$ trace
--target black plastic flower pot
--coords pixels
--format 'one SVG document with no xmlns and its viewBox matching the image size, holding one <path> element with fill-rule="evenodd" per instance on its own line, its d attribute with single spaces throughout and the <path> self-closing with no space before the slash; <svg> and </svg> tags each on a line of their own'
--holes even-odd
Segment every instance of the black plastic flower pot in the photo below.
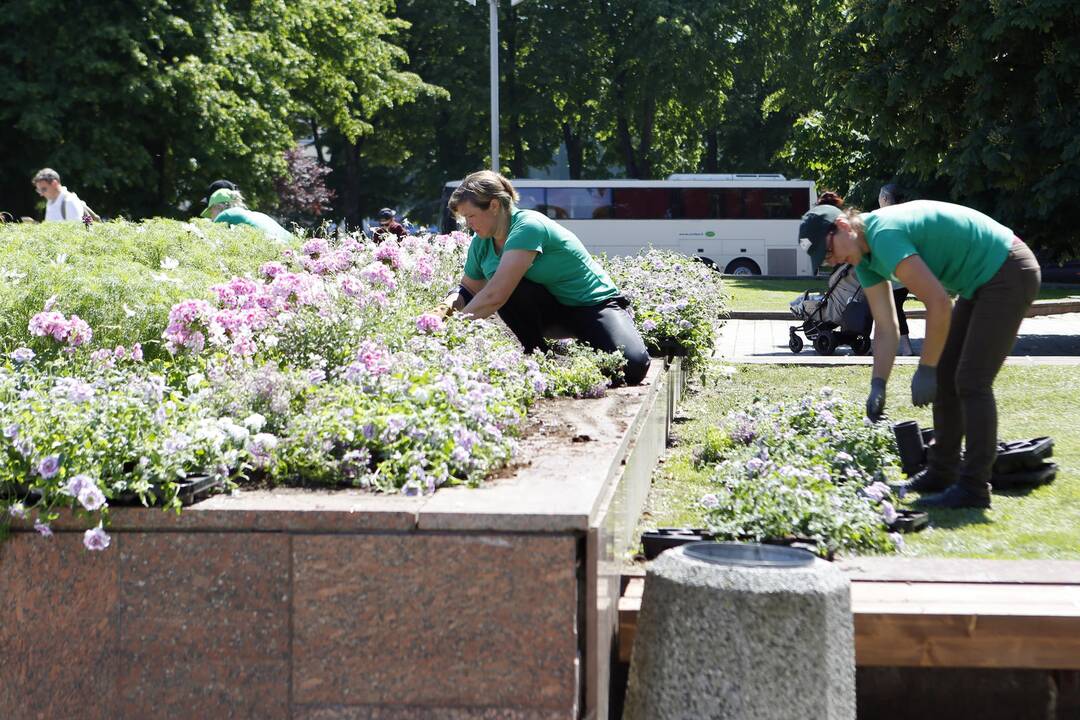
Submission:
<svg viewBox="0 0 1080 720">
<path fill-rule="evenodd" d="M 175 481 L 177 488 L 177 496 L 183 506 L 188 506 L 207 498 L 217 489 L 223 486 L 220 479 L 208 476 L 190 476 L 184 479 Z M 126 491 L 115 496 L 108 503 L 114 506 L 139 506 L 143 504 L 136 492 Z M 167 496 L 165 489 L 157 485 L 152 485 L 147 491 L 146 496 L 151 506 L 163 504 L 166 500 Z"/>
<path fill-rule="evenodd" d="M 908 420 L 894 424 L 892 429 L 897 443 L 898 453 L 901 460 L 901 470 L 910 477 L 918 472 L 926 464 L 926 450 L 920 430 L 917 422 Z"/>
<path fill-rule="evenodd" d="M 929 520 L 928 512 L 905 509 L 896 510 L 898 518 L 888 525 L 888 530 L 892 532 L 909 533 L 917 532 L 928 526 Z"/>
<path fill-rule="evenodd" d="M 644 557 L 648 560 L 653 560 L 666 550 L 688 543 L 715 539 L 713 535 L 704 529 L 678 528 L 658 528 L 657 530 L 644 532 L 641 537 Z"/>
<path fill-rule="evenodd" d="M 1021 469 L 1007 473 L 994 473 L 991 478 L 992 488 L 997 491 L 1003 491 L 1029 488 L 1047 484 L 1055 480 L 1058 467 L 1056 463 L 1043 461 L 1036 469 Z"/>
</svg>

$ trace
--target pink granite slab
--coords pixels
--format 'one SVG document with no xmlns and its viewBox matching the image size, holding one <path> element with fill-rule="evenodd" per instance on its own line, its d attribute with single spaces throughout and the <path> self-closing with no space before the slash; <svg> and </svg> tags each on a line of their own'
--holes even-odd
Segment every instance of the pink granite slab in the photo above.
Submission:
<svg viewBox="0 0 1080 720">
<path fill-rule="evenodd" d="M 121 716 L 135 718 L 166 717 L 212 718 L 229 717 L 287 718 L 288 714 L 290 567 L 289 537 L 281 534 L 189 533 L 127 533 L 114 536 L 120 573 L 117 622 L 119 667 L 116 703 Z"/>
<path fill-rule="evenodd" d="M 0 544 L 0 718 L 71 718 L 108 720 L 115 716 L 111 706 L 115 676 L 115 619 L 117 597 L 118 555 L 114 552 L 89 553 L 83 548 L 81 535 L 67 534 L 47 538 L 17 533 Z"/>
<path fill-rule="evenodd" d="M 570 713 L 576 706 L 577 616 L 576 539 L 566 536 L 415 534 L 397 535 L 296 537 L 294 541 L 294 589 L 293 696 L 296 706 L 410 705 L 438 707 L 510 708 Z"/>
</svg>

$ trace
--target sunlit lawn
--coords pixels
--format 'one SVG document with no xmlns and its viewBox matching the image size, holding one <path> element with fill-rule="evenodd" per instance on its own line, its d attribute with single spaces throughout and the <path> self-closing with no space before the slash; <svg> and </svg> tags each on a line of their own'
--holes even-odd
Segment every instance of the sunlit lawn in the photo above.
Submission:
<svg viewBox="0 0 1080 720">
<path fill-rule="evenodd" d="M 788 311 L 790 302 L 806 290 L 824 291 L 826 284 L 826 277 L 798 279 L 759 279 L 740 277 L 727 277 L 725 283 L 731 295 L 730 308 L 735 311 Z M 1080 298 L 1080 285 L 1066 286 L 1045 287 L 1040 290 L 1039 299 Z M 905 305 L 906 309 L 923 309 L 922 303 L 916 299 L 910 298 Z"/>
<path fill-rule="evenodd" d="M 995 384 L 1002 439 L 1024 439 L 1048 434 L 1055 439 L 1054 460 L 1060 467 L 1056 482 L 1024 493 L 994 494 L 992 510 L 933 511 L 930 529 L 906 536 L 906 555 L 944 557 L 1080 559 L 1080 422 L 1080 367 L 1052 366 L 1006 366 Z M 656 473 L 641 527 L 702 527 L 702 518 L 696 501 L 711 488 L 706 473 L 693 469 L 690 455 L 707 427 L 730 411 L 750 404 L 756 398 L 771 400 L 797 397 L 829 385 L 854 401 L 862 403 L 870 380 L 868 367 L 740 365 L 730 380 L 714 376 L 687 396 L 677 414 L 686 419 L 675 426 L 677 441 Z M 910 405 L 909 385 L 912 367 L 898 365 L 890 382 L 887 409 L 893 420 L 915 419 L 924 427 L 932 425 L 929 408 L 917 409 Z"/>
</svg>

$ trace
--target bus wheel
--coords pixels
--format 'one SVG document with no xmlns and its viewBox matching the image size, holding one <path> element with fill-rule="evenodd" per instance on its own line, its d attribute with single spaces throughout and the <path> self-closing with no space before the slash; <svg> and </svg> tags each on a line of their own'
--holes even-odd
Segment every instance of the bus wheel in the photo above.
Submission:
<svg viewBox="0 0 1080 720">
<path fill-rule="evenodd" d="M 727 265 L 724 272 L 731 275 L 741 276 L 760 275 L 761 273 L 760 267 L 753 261 L 748 259 L 743 258 L 734 260 Z"/>
</svg>

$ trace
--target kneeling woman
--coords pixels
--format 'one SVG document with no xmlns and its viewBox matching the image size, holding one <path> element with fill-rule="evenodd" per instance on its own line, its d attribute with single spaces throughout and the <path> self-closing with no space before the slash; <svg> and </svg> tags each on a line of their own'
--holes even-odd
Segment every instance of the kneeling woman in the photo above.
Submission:
<svg viewBox="0 0 1080 720">
<path fill-rule="evenodd" d="M 449 308 L 482 319 L 497 312 L 528 352 L 546 348 L 546 339 L 555 327 L 604 352 L 621 352 L 626 358 L 625 379 L 628 384 L 639 384 L 648 372 L 650 359 L 642 339 L 626 309 L 628 302 L 574 234 L 539 212 L 516 208 L 517 194 L 509 180 L 490 170 L 470 174 L 452 194 L 448 204 L 451 211 L 464 218 L 473 232 L 460 289 L 447 300 Z"/>
</svg>

